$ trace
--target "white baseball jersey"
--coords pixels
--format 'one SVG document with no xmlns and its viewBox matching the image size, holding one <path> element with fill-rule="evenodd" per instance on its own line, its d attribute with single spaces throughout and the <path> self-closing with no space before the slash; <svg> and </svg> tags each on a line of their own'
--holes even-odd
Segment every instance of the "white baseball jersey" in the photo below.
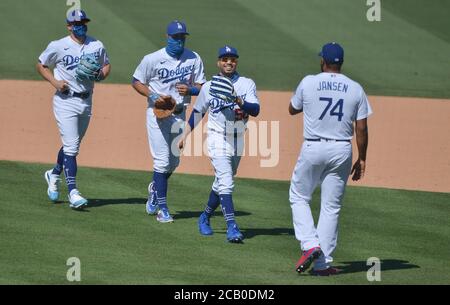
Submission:
<svg viewBox="0 0 450 305">
<path fill-rule="evenodd" d="M 39 62 L 44 65 L 54 69 L 54 76 L 56 80 L 64 80 L 68 82 L 71 90 L 78 93 L 92 91 L 94 85 L 94 81 L 86 80 L 79 82 L 75 77 L 76 73 L 75 72 L 81 57 L 86 54 L 94 54 L 102 66 L 109 64 L 109 58 L 102 42 L 88 35 L 83 45 L 73 40 L 69 35 L 59 40 L 52 41 L 45 50 L 39 57 Z"/>
<path fill-rule="evenodd" d="M 209 108 L 208 123 L 208 130 L 212 130 L 219 133 L 226 133 L 226 126 L 227 122 L 234 122 L 242 120 L 244 123 L 244 127 L 248 120 L 248 116 L 243 116 L 239 111 L 240 107 L 235 103 L 230 103 L 212 96 L 209 93 L 211 81 L 209 81 L 203 85 L 199 95 L 194 106 L 194 109 L 202 113 L 206 113 Z M 233 85 L 237 95 L 244 101 L 248 103 L 253 103 L 260 104 L 256 93 L 256 86 L 253 80 L 245 77 L 240 76 Z"/>
<path fill-rule="evenodd" d="M 159 50 L 145 56 L 134 72 L 133 77 L 143 84 L 148 85 L 150 91 L 158 94 L 169 95 L 173 97 L 178 104 L 189 104 L 191 100 L 190 96 L 181 97 L 176 88 L 176 84 L 180 82 L 184 82 L 190 85 L 197 83 L 202 84 L 206 81 L 204 71 L 203 63 L 200 57 L 197 53 L 185 48 L 180 58 L 178 59 L 172 57 L 166 52 L 165 47 Z M 152 107 L 155 105 L 148 105 Z"/>
<path fill-rule="evenodd" d="M 304 139 L 315 139 L 320 138 L 340 140 L 351 140 L 353 133 L 353 121 L 367 118 L 372 112 L 371 108 L 366 95 L 362 87 L 356 82 L 344 75 L 339 73 L 328 73 L 324 72 L 316 75 L 308 75 L 301 81 L 291 101 L 292 106 L 298 110 L 303 110 L 304 114 Z"/>
</svg>

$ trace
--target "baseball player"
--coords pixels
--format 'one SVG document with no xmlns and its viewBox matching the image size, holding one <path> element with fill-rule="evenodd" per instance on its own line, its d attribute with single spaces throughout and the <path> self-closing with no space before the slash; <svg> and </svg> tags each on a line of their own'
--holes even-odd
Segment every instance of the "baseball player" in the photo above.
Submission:
<svg viewBox="0 0 450 305">
<path fill-rule="evenodd" d="M 244 136 L 249 115 L 256 117 L 259 113 L 260 108 L 254 81 L 248 78 L 239 75 L 236 70 L 239 56 L 237 50 L 230 46 L 225 46 L 219 49 L 217 65 L 219 69 L 219 74 L 215 76 L 203 86 L 195 104 L 188 123 L 179 144 L 180 150 L 184 148 L 186 138 L 209 109 L 208 122 L 208 151 L 215 173 L 215 178 L 206 208 L 199 218 L 198 223 L 200 234 L 205 235 L 212 235 L 213 231 L 210 225 L 210 218 L 217 207 L 221 204 L 227 227 L 227 241 L 239 243 L 245 238 L 236 225 L 232 195 L 234 184 L 233 178 L 236 173 L 244 147 Z"/>
<path fill-rule="evenodd" d="M 59 199 L 59 177 L 63 169 L 68 187 L 70 207 L 74 209 L 81 209 L 87 204 L 87 200 L 80 195 L 76 185 L 77 164 L 76 157 L 78 155 L 81 141 L 88 127 L 91 116 L 92 100 L 94 82 L 105 79 L 110 72 L 111 67 L 108 56 L 103 43 L 90 36 L 87 36 L 87 24 L 90 20 L 83 10 L 73 10 L 66 18 L 69 35 L 61 39 L 51 42 L 46 49 L 39 57 L 39 61 L 37 65 L 37 70 L 41 76 L 55 87 L 56 92 L 53 98 L 53 109 L 63 146 L 58 153 L 57 162 L 54 168 L 45 172 L 44 176 L 48 185 L 47 193 L 50 200 L 54 202 Z"/>
<path fill-rule="evenodd" d="M 322 72 L 316 75 L 308 75 L 302 80 L 296 90 L 289 107 L 289 113 L 293 115 L 304 112 L 304 141 L 298 161 L 293 172 L 290 189 L 290 200 L 296 237 L 300 242 L 303 253 L 296 266 L 296 270 L 300 273 L 308 269 L 314 261 L 313 274 L 318 275 L 331 275 L 336 274 L 340 271 L 330 265 L 333 260 L 331 255 L 335 249 L 337 240 L 339 214 L 348 176 L 353 173 L 352 179 L 356 181 L 364 176 L 368 138 L 367 118 L 372 111 L 363 88 L 356 82 L 341 73 L 341 69 L 344 58 L 344 49 L 338 44 L 333 42 L 324 45 L 320 53 L 321 59 L 320 63 Z M 321 209 L 318 224 L 316 230 L 310 208 L 310 203 L 314 189 L 321 184 Z M 359 155 L 352 169 L 352 149 L 351 140 L 353 135 L 354 121 Z"/>
<path fill-rule="evenodd" d="M 147 130 L 149 144 L 154 163 L 153 179 L 148 188 L 149 194 L 146 206 L 146 212 L 151 215 L 157 214 L 157 221 L 164 223 L 172 222 L 173 219 L 169 212 L 166 199 L 167 195 L 168 179 L 179 164 L 179 152 L 172 149 L 172 143 L 176 137 L 181 135 L 186 115 L 185 110 L 191 99 L 191 95 L 198 95 L 202 84 L 206 81 L 204 74 L 203 62 L 198 54 L 184 47 L 188 33 L 184 22 L 174 21 L 167 26 L 167 43 L 166 47 L 145 56 L 135 71 L 133 77 L 132 86 L 137 92 L 146 97 L 148 102 L 147 117 Z M 178 149 L 175 141 L 174 148 Z"/>
</svg>

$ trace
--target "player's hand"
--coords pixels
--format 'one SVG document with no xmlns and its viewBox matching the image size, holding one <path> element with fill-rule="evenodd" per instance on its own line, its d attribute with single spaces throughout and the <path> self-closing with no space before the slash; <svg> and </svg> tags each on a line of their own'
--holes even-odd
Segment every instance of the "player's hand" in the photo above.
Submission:
<svg viewBox="0 0 450 305">
<path fill-rule="evenodd" d="M 184 137 L 180 139 L 178 143 L 178 147 L 180 151 L 181 152 L 182 152 L 185 146 L 185 139 Z"/>
<path fill-rule="evenodd" d="M 183 83 L 177 83 L 176 86 L 175 86 L 178 92 L 181 96 L 185 96 L 189 95 L 190 92 L 189 87 L 187 84 Z"/>
<path fill-rule="evenodd" d="M 166 95 L 159 95 L 159 96 L 155 101 L 155 103 L 164 103 L 166 99 L 170 98 L 170 96 Z"/>
<path fill-rule="evenodd" d="M 352 168 L 351 174 L 353 174 L 352 179 L 353 181 L 357 181 L 363 178 L 364 177 L 365 169 L 365 161 L 358 159 L 354 164 Z"/>
<path fill-rule="evenodd" d="M 63 92 L 69 90 L 69 83 L 64 80 L 56 80 L 53 84 L 53 85 L 58 91 Z"/>
<path fill-rule="evenodd" d="M 241 108 L 242 107 L 244 103 L 242 99 L 239 97 L 237 97 L 235 102 L 236 102 L 237 105 Z"/>
</svg>

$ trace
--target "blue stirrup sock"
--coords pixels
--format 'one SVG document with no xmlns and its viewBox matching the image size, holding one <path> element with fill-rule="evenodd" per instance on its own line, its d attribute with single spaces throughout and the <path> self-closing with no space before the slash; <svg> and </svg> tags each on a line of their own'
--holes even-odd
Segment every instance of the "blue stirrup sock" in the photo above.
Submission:
<svg viewBox="0 0 450 305">
<path fill-rule="evenodd" d="M 235 220 L 234 211 L 234 207 L 232 199 L 232 194 L 221 194 L 219 195 L 220 199 L 220 202 L 222 206 L 222 210 L 227 226 L 229 226 L 236 223 Z"/>
<path fill-rule="evenodd" d="M 154 185 L 156 193 L 156 203 L 159 205 L 160 209 L 167 209 L 167 201 L 166 196 L 167 198 L 168 179 L 171 175 L 172 174 L 155 172 L 154 171 L 153 176 Z"/>
<path fill-rule="evenodd" d="M 207 216 L 210 218 L 216 209 L 220 204 L 220 199 L 218 194 L 216 194 L 212 189 L 209 196 L 209 199 L 206 207 L 204 211 Z"/>
<path fill-rule="evenodd" d="M 78 188 L 76 187 L 76 183 L 77 165 L 76 156 L 74 156 L 64 155 L 63 161 L 64 167 L 64 171 L 69 194 L 72 190 Z"/>
<path fill-rule="evenodd" d="M 53 169 L 52 174 L 60 175 L 63 169 L 64 155 L 63 148 L 62 146 L 58 153 L 57 159 L 57 163 L 55 165 Z"/>
</svg>

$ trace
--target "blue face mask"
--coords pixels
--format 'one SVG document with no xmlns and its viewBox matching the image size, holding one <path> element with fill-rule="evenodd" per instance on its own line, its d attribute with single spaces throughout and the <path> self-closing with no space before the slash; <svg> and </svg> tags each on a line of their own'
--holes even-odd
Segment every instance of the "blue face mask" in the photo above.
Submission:
<svg viewBox="0 0 450 305">
<path fill-rule="evenodd" d="M 87 30 L 87 25 L 73 25 L 72 29 L 73 33 L 76 37 L 83 38 L 87 37 L 86 36 Z"/>
<path fill-rule="evenodd" d="M 167 43 L 166 50 L 169 55 L 173 57 L 178 57 L 183 53 L 184 49 L 185 39 L 175 39 L 169 36 L 167 40 Z"/>
</svg>

